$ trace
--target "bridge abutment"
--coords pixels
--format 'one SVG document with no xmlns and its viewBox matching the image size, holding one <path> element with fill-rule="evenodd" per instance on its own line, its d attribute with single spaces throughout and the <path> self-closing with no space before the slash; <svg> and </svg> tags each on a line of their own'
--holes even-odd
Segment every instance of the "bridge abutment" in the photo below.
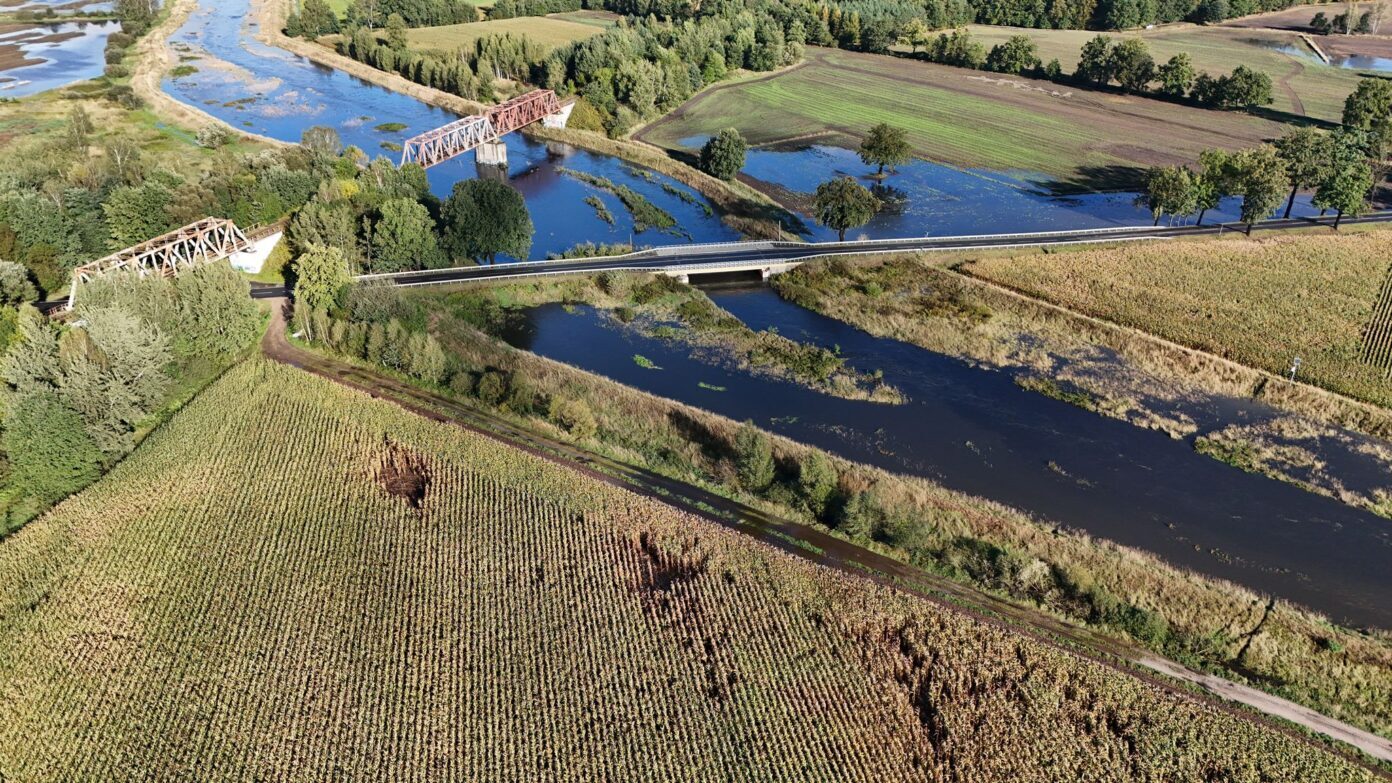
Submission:
<svg viewBox="0 0 1392 783">
<path fill-rule="evenodd" d="M 570 116 L 576 103 L 572 101 L 562 104 L 560 111 L 546 116 L 542 120 L 544 127 L 554 129 L 561 129 L 566 127 Z"/>
</svg>

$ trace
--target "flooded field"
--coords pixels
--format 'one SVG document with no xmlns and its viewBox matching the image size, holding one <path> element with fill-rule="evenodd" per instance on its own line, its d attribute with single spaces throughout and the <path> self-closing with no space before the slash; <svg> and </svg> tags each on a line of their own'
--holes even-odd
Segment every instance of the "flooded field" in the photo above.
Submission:
<svg viewBox="0 0 1392 783">
<path fill-rule="evenodd" d="M 0 97 L 18 98 L 101 76 L 105 67 L 104 53 L 107 38 L 121 27 L 118 22 L 68 22 L 51 25 L 0 25 Z"/>
</svg>

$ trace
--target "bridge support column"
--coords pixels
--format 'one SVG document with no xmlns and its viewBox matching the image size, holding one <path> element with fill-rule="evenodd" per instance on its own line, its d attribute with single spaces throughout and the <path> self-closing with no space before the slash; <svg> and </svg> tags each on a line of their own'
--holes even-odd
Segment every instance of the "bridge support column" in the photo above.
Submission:
<svg viewBox="0 0 1392 783">
<path fill-rule="evenodd" d="M 507 167 L 507 149 L 505 143 L 500 139 L 483 143 L 476 149 L 476 161 L 481 165 L 485 165 Z"/>
<path fill-rule="evenodd" d="M 683 284 L 690 284 L 690 275 L 683 273 L 682 274 L 673 275 L 677 281 Z"/>
<path fill-rule="evenodd" d="M 773 276 L 772 268 L 766 268 L 761 269 L 761 279 L 766 281 Z"/>
</svg>

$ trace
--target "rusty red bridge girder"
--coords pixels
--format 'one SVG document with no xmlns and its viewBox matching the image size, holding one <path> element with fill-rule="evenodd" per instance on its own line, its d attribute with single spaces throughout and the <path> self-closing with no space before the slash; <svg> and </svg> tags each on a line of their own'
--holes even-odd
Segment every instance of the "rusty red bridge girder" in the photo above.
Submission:
<svg viewBox="0 0 1392 783">
<path fill-rule="evenodd" d="M 542 89 L 529 92 L 490 108 L 482 115 L 469 116 L 405 141 L 403 145 L 401 165 L 414 162 L 428 168 L 458 156 L 530 124 L 561 111 L 563 105 L 553 90 Z"/>
</svg>

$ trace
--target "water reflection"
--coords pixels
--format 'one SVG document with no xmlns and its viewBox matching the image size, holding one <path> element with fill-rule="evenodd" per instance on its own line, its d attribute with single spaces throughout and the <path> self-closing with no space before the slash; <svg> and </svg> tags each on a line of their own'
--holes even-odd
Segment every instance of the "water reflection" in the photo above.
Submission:
<svg viewBox="0 0 1392 783">
<path fill-rule="evenodd" d="M 17 66 L 0 71 L 0 97 L 19 98 L 101 76 L 105 67 L 104 51 L 108 37 L 121 28 L 117 22 L 67 22 L 59 24 L 26 26 L 19 29 L 0 33 L 0 62 L 15 62 Z"/>
</svg>

